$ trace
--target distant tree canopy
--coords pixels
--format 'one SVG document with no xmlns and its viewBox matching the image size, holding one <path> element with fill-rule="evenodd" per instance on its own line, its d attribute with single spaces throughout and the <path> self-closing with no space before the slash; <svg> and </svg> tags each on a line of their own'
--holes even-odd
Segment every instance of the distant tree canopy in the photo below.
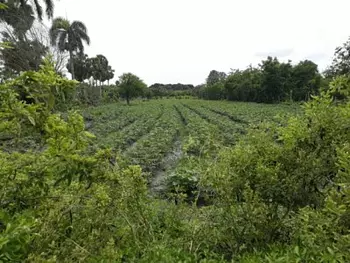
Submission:
<svg viewBox="0 0 350 263">
<path fill-rule="evenodd" d="M 185 90 L 192 89 L 195 87 L 191 84 L 179 84 L 181 83 L 175 84 L 164 84 L 157 83 L 153 84 L 148 88 L 152 89 L 156 89 L 173 90 Z"/>
<path fill-rule="evenodd" d="M 90 66 L 91 64 L 91 73 L 92 77 L 96 80 L 99 80 L 101 84 L 102 83 L 106 81 L 108 81 L 114 77 L 114 71 L 109 64 L 109 63 L 106 57 L 102 55 L 97 55 L 96 57 L 92 58 L 91 59 Z"/>
<path fill-rule="evenodd" d="M 219 100 L 225 98 L 224 88 L 224 84 L 227 77 L 227 74 L 223 72 L 215 71 L 217 70 L 211 70 L 207 78 L 205 86 L 199 91 L 200 96 L 206 99 L 215 100 Z"/>
<path fill-rule="evenodd" d="M 276 58 L 269 57 L 265 60 L 263 60 L 259 66 L 255 68 L 251 66 L 244 70 L 234 70 L 226 77 L 225 73 L 215 71 L 211 71 L 208 77 L 205 85 L 201 87 L 198 93 L 200 97 L 207 99 L 225 99 L 239 101 L 261 102 L 268 103 L 273 103 L 288 100 L 300 101 L 309 99 L 311 94 L 317 94 L 321 85 L 322 78 L 318 71 L 317 65 L 313 62 L 308 60 L 302 61 L 293 67 L 290 60 L 287 63 L 281 62 Z"/>
<path fill-rule="evenodd" d="M 308 100 L 311 94 L 317 94 L 321 85 L 322 78 L 318 71 L 318 66 L 314 62 L 307 60 L 301 62 L 292 68 L 292 87 L 290 91 L 292 99 L 298 101 L 304 100 Z"/>
<path fill-rule="evenodd" d="M 217 71 L 216 70 L 212 70 L 209 74 L 206 80 L 206 84 L 209 85 L 214 85 L 218 83 L 223 83 L 225 80 L 227 76 L 226 73 Z"/>
<path fill-rule="evenodd" d="M 125 73 L 119 77 L 119 93 L 122 97 L 126 99 L 128 106 L 130 103 L 131 99 L 142 95 L 146 92 L 147 86 L 139 77 L 131 73 Z"/>
<path fill-rule="evenodd" d="M 165 84 L 155 83 L 149 87 L 151 94 L 151 96 L 158 97 L 166 97 L 180 95 L 191 95 L 193 94 L 194 86 L 191 84 L 179 84 L 181 83 L 175 84 Z"/>
<path fill-rule="evenodd" d="M 256 101 L 258 96 L 258 90 L 261 84 L 261 71 L 255 68 L 250 67 L 245 70 L 238 70 L 232 71 L 228 77 L 225 82 L 225 87 L 224 85 L 226 95 L 228 100 L 252 101 Z"/>
<path fill-rule="evenodd" d="M 100 81 L 100 84 L 113 78 L 114 78 L 114 71 L 110 65 L 106 57 L 102 55 L 98 55 L 95 57 L 89 58 L 88 55 L 82 53 L 78 53 L 73 56 L 73 62 L 75 74 L 75 79 L 81 82 L 92 77 L 96 81 Z M 67 68 L 70 73 L 72 72 L 71 61 L 67 62 Z"/>
<path fill-rule="evenodd" d="M 74 56 L 73 61 L 75 75 L 75 79 L 81 82 L 91 77 L 91 68 L 92 70 L 91 60 L 89 59 L 87 54 L 81 53 L 79 53 Z M 67 64 L 66 67 L 69 73 L 72 73 L 72 67 L 71 69 L 72 61 L 69 59 Z"/>
</svg>

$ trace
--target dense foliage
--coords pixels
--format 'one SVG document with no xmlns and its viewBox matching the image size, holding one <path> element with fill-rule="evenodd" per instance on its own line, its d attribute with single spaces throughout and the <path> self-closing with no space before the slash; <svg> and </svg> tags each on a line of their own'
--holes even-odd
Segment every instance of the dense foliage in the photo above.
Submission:
<svg viewBox="0 0 350 263">
<path fill-rule="evenodd" d="M 43 11 L 42 2 L 39 0 L 28 1 L 26 0 L 1 0 L 0 4 L 5 4 L 6 8 L 0 12 L 0 16 L 3 17 L 7 17 L 7 19 L 14 19 L 18 20 L 20 17 L 25 18 L 29 18 L 29 17 L 34 15 L 34 11 L 35 11 L 40 21 L 43 17 Z M 45 12 L 48 18 L 52 18 L 53 17 L 54 9 L 54 1 L 52 0 L 44 0 L 45 6 Z M 17 16 L 17 13 L 20 13 L 20 16 Z M 16 13 L 16 16 L 12 15 Z"/>
<path fill-rule="evenodd" d="M 34 34 L 31 30 L 36 25 L 34 11 L 35 8 L 39 18 L 42 19 L 42 8 L 38 0 L 31 4 L 29 1 L 11 1 L 1 1 L 7 4 L 5 9 L 0 10 L 0 22 L 2 26 L 1 37 L 3 42 L 7 43 L 7 48 L 0 49 L 0 55 L 3 69 L 0 76 L 2 78 L 17 74 L 22 71 L 31 70 L 38 70 L 43 58 L 49 51 L 38 35 Z M 51 0 L 46 2 L 47 6 L 46 10 L 49 17 L 52 16 L 53 8 L 53 4 Z"/>
<path fill-rule="evenodd" d="M 123 97 L 124 97 L 127 102 L 127 104 L 130 104 L 130 100 L 133 98 L 143 95 L 147 88 L 147 85 L 137 76 L 131 73 L 125 73 L 119 77 L 119 82 L 118 86 L 119 88 L 119 94 Z"/>
<path fill-rule="evenodd" d="M 3 32 L 3 38 L 4 42 L 11 43 L 9 48 L 4 49 L 2 52 L 2 58 L 4 62 L 4 68 L 9 70 L 14 73 L 18 73 L 22 71 L 33 70 L 38 70 L 41 63 L 44 55 L 48 53 L 48 48 L 46 47 L 36 39 L 28 41 L 24 41 L 20 40 L 11 42 L 13 39 L 7 34 Z"/>
<path fill-rule="evenodd" d="M 223 72 L 212 71 L 208 76 L 206 84 L 199 93 L 200 97 L 217 100 L 224 99 L 239 101 L 259 102 L 270 103 L 279 102 L 288 100 L 295 101 L 305 101 L 309 100 L 311 94 L 316 95 L 321 87 L 321 82 L 322 78 L 318 71 L 317 65 L 311 61 L 305 60 L 293 66 L 291 62 L 285 63 L 279 62 L 277 58 L 269 57 L 263 61 L 258 68 L 249 67 L 247 70 L 233 70 L 227 77 Z"/>
<path fill-rule="evenodd" d="M 74 66 L 75 79 L 81 82 L 88 79 L 93 78 L 94 82 L 100 81 L 100 84 L 110 80 L 114 77 L 114 71 L 109 64 L 108 60 L 105 56 L 101 55 L 96 55 L 98 56 L 90 58 L 85 54 L 79 53 L 73 56 L 73 60 L 72 64 L 70 58 L 67 65 L 68 72 L 72 73 L 72 66 Z M 92 84 L 95 85 L 95 83 Z"/>
<path fill-rule="evenodd" d="M 149 86 L 150 93 L 149 96 L 153 98 L 166 97 L 170 97 L 189 96 L 193 96 L 194 86 L 190 84 L 179 84 L 181 83 L 175 84 L 164 84 L 156 83 Z"/>
<path fill-rule="evenodd" d="M 325 72 L 326 77 L 330 78 L 334 77 L 338 75 L 345 75 L 350 73 L 350 37 L 347 41 L 340 46 L 335 49 L 335 51 L 332 63 Z"/>
</svg>

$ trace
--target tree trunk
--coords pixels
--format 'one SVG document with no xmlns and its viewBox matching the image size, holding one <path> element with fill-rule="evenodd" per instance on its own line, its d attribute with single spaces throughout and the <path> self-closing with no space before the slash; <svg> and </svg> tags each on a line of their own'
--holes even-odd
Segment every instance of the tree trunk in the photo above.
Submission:
<svg viewBox="0 0 350 263">
<path fill-rule="evenodd" d="M 126 96 L 127 104 L 128 105 L 130 105 L 130 100 L 129 96 Z"/>
<path fill-rule="evenodd" d="M 73 60 L 73 53 L 71 49 L 69 49 L 70 63 L 71 70 L 72 80 L 75 80 L 74 63 Z M 73 93 L 73 100 L 74 102 L 77 98 L 77 89 L 75 89 Z"/>
<path fill-rule="evenodd" d="M 100 84 L 99 89 L 99 99 L 102 100 L 102 87 Z"/>
<path fill-rule="evenodd" d="M 73 53 L 71 49 L 69 51 L 70 60 L 70 64 L 71 70 L 72 79 L 75 80 L 75 75 L 74 66 L 73 57 Z"/>
</svg>

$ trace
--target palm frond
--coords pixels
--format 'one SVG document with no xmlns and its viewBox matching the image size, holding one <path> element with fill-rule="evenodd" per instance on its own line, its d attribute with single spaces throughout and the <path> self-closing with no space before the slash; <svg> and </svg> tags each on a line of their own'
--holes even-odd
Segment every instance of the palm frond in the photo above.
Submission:
<svg viewBox="0 0 350 263">
<path fill-rule="evenodd" d="M 51 0 L 45 0 L 46 8 L 46 13 L 49 19 L 51 19 L 53 17 L 54 11 L 54 2 Z"/>
<path fill-rule="evenodd" d="M 87 43 L 89 46 L 90 44 L 90 38 L 87 34 L 86 32 L 80 30 L 76 30 L 78 31 L 75 31 L 76 36 Z"/>
<path fill-rule="evenodd" d="M 39 2 L 39 0 L 34 0 L 34 3 L 35 7 L 39 20 L 42 20 L 43 10 Z"/>
<path fill-rule="evenodd" d="M 71 51 L 77 51 L 81 53 L 84 52 L 84 48 L 83 41 L 90 45 L 90 39 L 87 33 L 87 28 L 82 22 L 78 21 L 74 21 L 72 24 L 67 20 L 61 17 L 59 17 L 54 19 L 52 26 L 50 30 L 50 37 L 52 45 L 57 45 L 60 51 L 68 50 Z"/>
<path fill-rule="evenodd" d="M 46 7 L 45 12 L 49 19 L 50 19 L 53 17 L 54 9 L 54 4 L 53 0 L 44 0 L 45 5 Z M 42 4 L 40 0 L 32 0 L 31 2 L 35 7 L 36 12 L 39 19 L 40 20 L 44 19 L 43 18 L 43 8 L 41 4 Z M 21 7 L 27 4 L 28 0 L 14 0 L 15 3 L 19 3 Z"/>
<path fill-rule="evenodd" d="M 69 21 L 61 17 L 60 17 L 53 19 L 52 25 L 49 31 L 49 33 L 51 44 L 52 45 L 54 46 L 58 44 L 57 41 L 57 40 L 65 31 L 64 37 L 68 36 L 67 35 L 67 31 L 69 30 Z"/>
<path fill-rule="evenodd" d="M 78 52 L 82 54 L 83 52 L 84 54 L 84 46 L 82 40 L 79 38 L 77 38 L 76 41 L 76 48 Z"/>
<path fill-rule="evenodd" d="M 83 22 L 79 21 L 73 21 L 71 26 L 73 30 L 75 30 L 79 29 L 85 32 L 86 34 L 87 32 L 87 28 L 85 24 Z"/>
<path fill-rule="evenodd" d="M 85 24 L 80 21 L 74 21 L 71 26 L 72 30 L 73 31 L 74 31 L 77 36 L 82 39 L 89 45 L 90 43 L 90 39 L 87 32 L 87 28 Z"/>
<path fill-rule="evenodd" d="M 51 28 L 54 29 L 61 29 L 68 30 L 70 26 L 70 24 L 68 20 L 64 18 L 60 17 L 58 17 L 53 20 Z"/>
</svg>

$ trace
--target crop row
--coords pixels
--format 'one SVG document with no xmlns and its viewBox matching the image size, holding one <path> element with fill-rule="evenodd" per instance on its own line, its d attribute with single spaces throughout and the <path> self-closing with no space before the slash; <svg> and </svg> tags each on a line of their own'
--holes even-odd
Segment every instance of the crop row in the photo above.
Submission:
<svg viewBox="0 0 350 263">
<path fill-rule="evenodd" d="M 203 116 L 202 116 L 195 111 L 183 104 L 180 104 L 175 107 L 185 126 L 185 131 L 182 140 L 182 149 L 184 154 L 182 156 L 177 162 L 176 167 L 166 173 L 166 177 L 164 182 L 166 191 L 171 196 L 177 196 L 177 194 L 182 193 L 186 200 L 192 202 L 197 198 L 203 198 L 199 193 L 198 182 L 204 170 L 203 163 L 204 159 L 210 159 L 215 158 L 217 151 L 223 145 L 222 137 L 218 127 Z"/>
<path fill-rule="evenodd" d="M 148 110 L 150 111 L 145 112 L 131 124 L 127 126 L 123 129 L 111 132 L 106 136 L 102 139 L 103 145 L 111 147 L 116 149 L 123 150 L 131 146 L 141 138 L 149 133 L 154 127 L 154 123 L 162 117 L 163 113 L 161 110 L 157 109 Z"/>
<path fill-rule="evenodd" d="M 145 136 L 136 142 L 134 146 L 129 149 L 128 150 L 125 155 L 132 163 L 140 165 L 146 171 L 153 171 L 158 168 L 163 159 L 166 154 L 172 150 L 173 146 L 175 140 L 178 135 L 179 130 L 181 126 L 181 121 L 177 113 L 174 108 L 169 105 L 164 108 L 163 115 L 155 122 L 153 122 L 153 127 L 151 131 Z"/>
<path fill-rule="evenodd" d="M 206 101 L 192 100 L 185 103 L 197 108 L 200 107 L 204 107 L 221 115 L 226 116 L 232 120 L 238 122 L 256 124 L 266 120 L 272 121 L 275 116 L 283 116 L 292 114 L 294 115 L 300 113 L 300 106 L 296 104 L 289 105 L 259 104 L 255 103 L 251 103 L 235 102 L 236 103 L 221 101 Z"/>
<path fill-rule="evenodd" d="M 186 107 L 197 114 L 202 118 L 209 122 L 210 123 L 217 126 L 219 131 L 220 136 L 221 136 L 226 144 L 233 144 L 238 136 L 235 135 L 238 133 L 243 133 L 244 131 L 242 127 L 242 124 L 230 121 L 227 118 L 217 114 L 212 111 L 208 110 L 207 108 L 199 107 L 195 107 L 187 105 L 183 105 Z"/>
<path fill-rule="evenodd" d="M 99 107 L 91 112 L 92 120 L 93 124 L 91 130 L 97 137 L 97 141 L 96 144 L 103 147 L 109 147 L 115 149 L 123 150 L 130 146 L 141 137 L 149 132 L 152 128 L 154 122 L 162 116 L 162 106 L 150 104 L 148 105 L 136 105 L 132 107 L 125 107 L 118 105 L 114 105 L 114 107 L 104 107 L 102 111 Z"/>
<path fill-rule="evenodd" d="M 217 137 L 218 131 L 216 126 L 206 121 L 199 115 L 183 105 L 177 105 L 178 111 L 182 117 L 184 122 L 186 123 L 186 131 L 187 137 L 183 139 L 183 147 L 184 151 L 190 154 L 196 155 L 200 155 L 212 140 L 218 139 L 213 137 Z"/>
<path fill-rule="evenodd" d="M 234 122 L 242 124 L 248 124 L 248 122 L 235 116 L 223 109 L 218 109 L 207 107 L 208 106 L 201 105 L 201 107 L 207 110 L 209 110 L 214 113 L 218 114 L 225 117 Z"/>
</svg>

